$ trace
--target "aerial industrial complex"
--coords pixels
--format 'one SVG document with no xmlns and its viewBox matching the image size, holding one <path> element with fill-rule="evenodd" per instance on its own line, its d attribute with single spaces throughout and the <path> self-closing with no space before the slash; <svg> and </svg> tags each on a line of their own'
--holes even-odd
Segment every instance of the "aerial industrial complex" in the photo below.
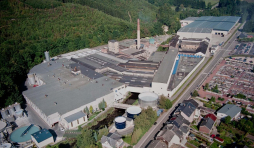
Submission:
<svg viewBox="0 0 254 148">
<path fill-rule="evenodd" d="M 160 95 L 164 95 L 170 99 L 200 65 L 206 57 L 210 56 L 210 49 L 212 46 L 213 35 L 226 36 L 238 22 L 240 18 L 231 16 L 213 17 L 192 17 L 181 21 L 182 27 L 166 46 L 167 50 L 163 52 L 156 51 L 161 43 L 166 40 L 168 36 L 148 38 L 140 39 L 140 23 L 138 19 L 137 28 L 137 39 L 132 39 L 120 41 L 114 40 L 108 41 L 108 45 L 92 48 L 94 49 L 84 49 L 60 55 L 54 57 L 50 57 L 49 52 L 45 51 L 45 58 L 44 62 L 33 67 L 27 74 L 28 78 L 26 82 L 27 90 L 22 93 L 27 103 L 48 126 L 53 127 L 58 125 L 65 130 L 74 129 L 88 121 L 88 117 L 84 110 L 92 106 L 94 111 L 98 110 L 98 104 L 105 101 L 108 106 L 112 106 L 116 103 L 122 102 L 128 92 L 140 93 L 139 98 L 139 107 L 128 107 L 126 116 L 122 116 L 115 119 L 114 132 L 107 136 L 103 136 L 102 141 L 107 148 L 109 138 L 120 137 L 116 130 L 121 132 L 127 127 L 133 127 L 133 120 L 135 115 L 139 115 L 143 108 L 151 107 L 156 109 Z M 187 100 L 180 105 L 161 132 L 157 136 L 157 140 L 166 140 L 168 145 L 174 143 L 179 145 L 189 133 L 189 126 L 192 121 L 200 116 L 200 112 L 198 108 L 200 104 L 192 100 Z M 16 116 L 17 112 L 10 106 L 11 109 L 6 108 L 1 111 L 2 117 L 7 120 L 11 116 Z M 32 136 L 37 145 L 41 142 L 36 136 L 42 134 L 47 135 L 50 142 L 53 137 L 44 129 L 41 133 L 37 131 Z M 123 146 L 123 141 L 118 139 L 114 143 L 119 146 Z M 153 145 L 158 144 L 158 141 L 153 141 Z M 172 136 L 165 137 L 167 133 Z M 20 106 L 16 104 L 17 108 L 19 110 Z"/>
</svg>

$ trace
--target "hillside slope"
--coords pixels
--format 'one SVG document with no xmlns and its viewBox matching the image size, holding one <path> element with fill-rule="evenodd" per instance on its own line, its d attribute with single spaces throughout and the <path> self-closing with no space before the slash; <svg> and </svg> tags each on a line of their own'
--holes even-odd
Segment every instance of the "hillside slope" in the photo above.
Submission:
<svg viewBox="0 0 254 148">
<path fill-rule="evenodd" d="M 127 38 L 136 38 L 136 23 L 131 23 L 125 20 L 111 16 L 92 8 L 78 4 L 66 3 L 62 3 L 58 1 L 50 0 L 38 1 L 40 0 L 26 0 L 25 3 L 15 0 L 4 0 L 0 2 L 0 73 L 0 107 L 6 106 L 22 99 L 21 95 L 21 85 L 24 81 L 26 77 L 26 74 L 30 68 L 39 63 L 44 59 L 44 51 L 50 51 L 50 55 L 52 56 L 88 47 L 93 47 L 107 43 L 111 39 L 121 40 Z M 141 26 L 142 36 L 150 36 L 153 31 L 153 27 L 147 28 Z"/>
</svg>

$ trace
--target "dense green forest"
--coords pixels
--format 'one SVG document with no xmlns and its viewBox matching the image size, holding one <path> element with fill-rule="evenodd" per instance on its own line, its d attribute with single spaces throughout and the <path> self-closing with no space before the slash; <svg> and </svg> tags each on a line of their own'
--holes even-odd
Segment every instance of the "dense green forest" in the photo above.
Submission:
<svg viewBox="0 0 254 148">
<path fill-rule="evenodd" d="M 42 0 L 0 0 L 0 60 L 1 64 L 0 69 L 0 108 L 9 105 L 17 101 L 21 103 L 22 99 L 21 91 L 28 72 L 33 66 L 42 62 L 44 58 L 44 51 L 50 51 L 50 56 L 53 56 L 84 48 L 94 47 L 100 45 L 106 44 L 111 39 L 115 39 L 119 40 L 136 37 L 136 19 L 141 18 L 141 37 L 158 35 L 163 33 L 161 26 L 166 24 L 169 28 L 168 34 L 174 33 L 180 28 L 180 24 L 179 20 L 191 16 L 199 16 L 210 15 L 214 16 L 227 15 L 238 15 L 243 17 L 244 19 L 253 20 L 253 11 L 248 3 L 244 2 L 228 0 L 220 0 L 219 8 L 210 10 L 209 6 L 205 6 L 204 0 L 194 0 L 191 4 L 189 0 Z"/>
</svg>

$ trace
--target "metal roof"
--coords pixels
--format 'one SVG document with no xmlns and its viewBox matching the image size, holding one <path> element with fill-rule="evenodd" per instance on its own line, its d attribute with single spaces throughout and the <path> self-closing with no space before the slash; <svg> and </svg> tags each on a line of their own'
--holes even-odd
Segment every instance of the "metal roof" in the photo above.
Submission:
<svg viewBox="0 0 254 148">
<path fill-rule="evenodd" d="M 140 100 L 147 101 L 154 101 L 158 99 L 158 95 L 154 93 L 148 92 L 144 92 L 140 94 L 139 93 L 138 97 Z"/>
<path fill-rule="evenodd" d="M 44 63 L 40 64 L 34 67 L 30 72 L 37 73 L 35 74 L 43 80 L 46 84 L 41 86 L 30 89 L 23 92 L 23 94 L 37 106 L 41 111 L 47 115 L 47 116 L 57 112 L 62 115 L 63 114 L 80 107 L 93 101 L 112 92 L 112 89 L 120 86 L 124 84 L 122 84 L 112 79 L 111 79 L 82 66 L 78 67 L 79 65 L 76 63 L 71 66 L 76 66 L 81 69 L 81 75 L 73 75 L 68 68 L 63 67 L 61 60 L 49 66 L 45 66 L 48 64 Z M 55 77 L 52 76 L 55 75 Z"/>
<path fill-rule="evenodd" d="M 241 113 L 241 108 L 235 105 L 231 104 L 226 104 L 226 105 L 221 108 L 221 109 L 216 112 L 218 113 L 222 113 L 227 115 L 231 117 L 232 118 L 234 118 L 240 111 Z"/>
<path fill-rule="evenodd" d="M 127 108 L 126 112 L 127 111 L 129 114 L 137 114 L 141 113 L 141 108 L 136 106 L 134 106 Z"/>
<path fill-rule="evenodd" d="M 186 18 L 183 20 L 180 21 L 194 21 L 200 18 L 198 17 L 187 17 L 189 18 Z"/>
<path fill-rule="evenodd" d="M 174 48 L 170 48 L 168 51 L 168 52 L 164 57 L 162 62 L 161 63 L 159 68 L 154 77 L 153 82 L 166 83 L 168 82 L 169 77 L 173 70 L 175 60 L 178 53 L 178 49 Z"/>
<path fill-rule="evenodd" d="M 222 16 L 218 17 L 210 16 L 203 16 L 197 19 L 193 22 L 181 28 L 180 29 L 178 32 L 187 32 L 204 33 L 211 33 L 213 29 L 214 30 L 228 31 L 233 27 L 235 23 L 239 21 L 240 17 L 232 16 Z"/>
<path fill-rule="evenodd" d="M 39 131 L 32 134 L 32 135 L 37 142 L 39 143 L 53 136 L 52 135 L 47 129 L 43 129 Z"/>
<path fill-rule="evenodd" d="M 153 62 L 158 62 L 162 61 L 163 58 L 165 54 L 165 52 L 153 52 L 149 58 L 148 60 L 155 61 Z"/>
<path fill-rule="evenodd" d="M 68 123 L 72 123 L 71 122 L 83 117 L 87 115 L 83 112 L 81 111 L 78 112 L 64 118 Z"/>
</svg>

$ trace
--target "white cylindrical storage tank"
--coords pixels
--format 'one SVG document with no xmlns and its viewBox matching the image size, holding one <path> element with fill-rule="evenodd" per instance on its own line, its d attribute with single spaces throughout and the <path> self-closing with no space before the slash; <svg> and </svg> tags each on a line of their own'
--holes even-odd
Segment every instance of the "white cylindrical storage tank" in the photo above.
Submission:
<svg viewBox="0 0 254 148">
<path fill-rule="evenodd" d="M 126 113 L 127 111 L 127 117 L 130 118 L 134 119 L 134 116 L 137 115 L 138 116 L 141 112 L 141 108 L 136 106 L 132 106 L 132 107 L 127 108 Z"/>
<path fill-rule="evenodd" d="M 35 84 L 35 78 L 34 74 L 30 73 L 28 75 L 27 73 L 29 84 L 31 85 Z"/>
<path fill-rule="evenodd" d="M 145 108 L 149 106 L 155 108 L 153 107 L 157 107 L 157 105 L 159 97 L 157 94 L 149 92 L 145 92 L 140 94 L 139 93 L 138 99 L 139 97 L 139 103 L 140 107 Z"/>
<path fill-rule="evenodd" d="M 46 50 L 45 55 L 46 61 L 50 61 L 50 58 L 48 50 L 47 52 Z"/>
<path fill-rule="evenodd" d="M 121 116 L 117 117 L 115 119 L 115 127 L 118 129 L 124 129 L 126 126 L 126 118 Z"/>
</svg>

